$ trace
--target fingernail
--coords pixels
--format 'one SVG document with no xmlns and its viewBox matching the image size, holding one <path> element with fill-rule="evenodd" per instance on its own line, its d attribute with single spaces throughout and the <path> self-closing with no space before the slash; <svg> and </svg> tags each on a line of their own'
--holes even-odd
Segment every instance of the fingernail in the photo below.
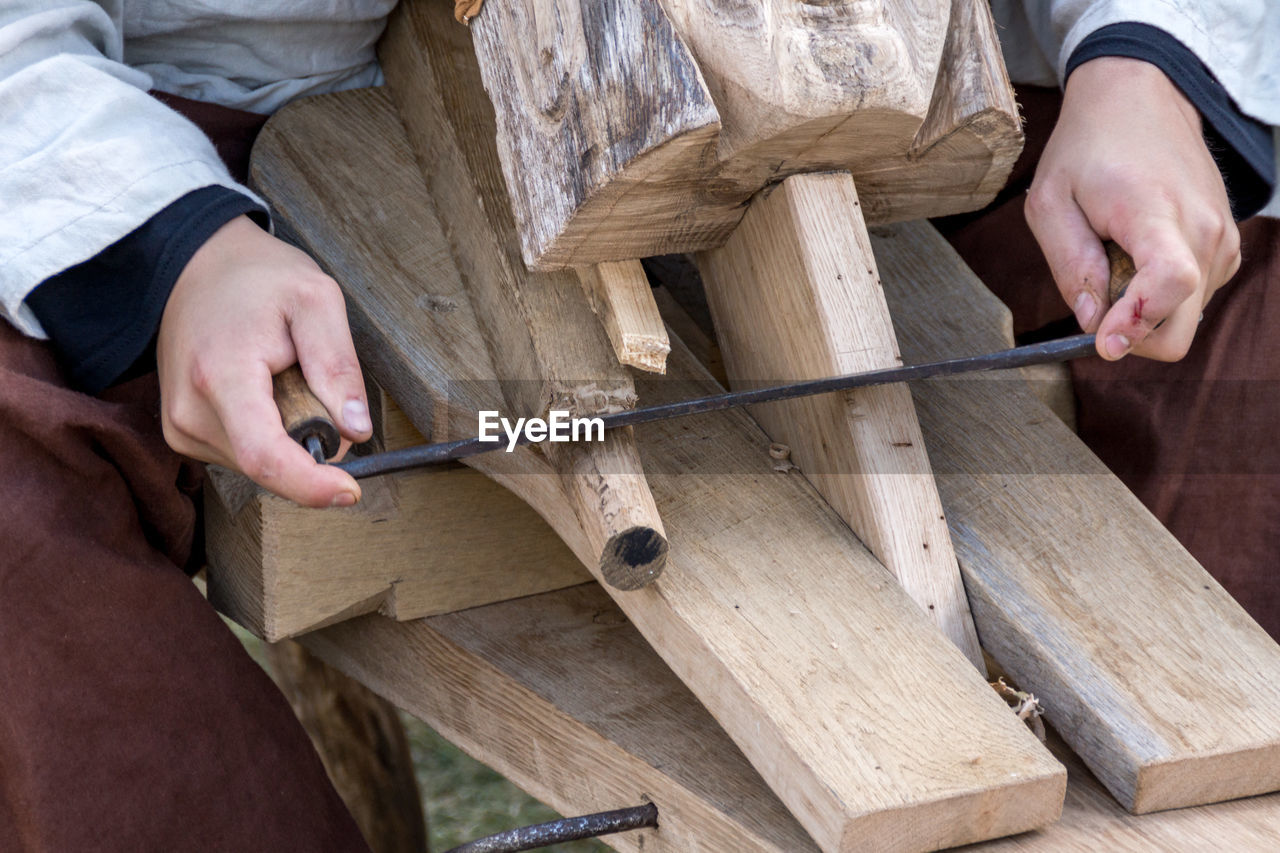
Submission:
<svg viewBox="0 0 1280 853">
<path fill-rule="evenodd" d="M 356 502 L 356 497 L 354 493 L 348 491 L 344 491 L 336 495 L 331 502 L 331 506 L 336 507 L 348 507 L 353 506 Z"/>
<path fill-rule="evenodd" d="M 1109 355 L 1113 358 L 1118 358 L 1122 356 L 1129 350 L 1131 343 L 1127 337 L 1118 334 L 1114 334 L 1106 337 L 1106 348 Z"/>
<path fill-rule="evenodd" d="M 360 433 L 370 432 L 372 428 L 371 420 L 365 403 L 357 399 L 350 399 L 345 402 L 343 408 L 343 417 L 346 427 L 353 432 Z"/>
<path fill-rule="evenodd" d="M 1096 313 L 1097 305 L 1096 301 L 1090 292 L 1086 291 L 1082 291 L 1075 301 L 1073 308 L 1078 323 L 1082 329 L 1088 326 Z"/>
</svg>

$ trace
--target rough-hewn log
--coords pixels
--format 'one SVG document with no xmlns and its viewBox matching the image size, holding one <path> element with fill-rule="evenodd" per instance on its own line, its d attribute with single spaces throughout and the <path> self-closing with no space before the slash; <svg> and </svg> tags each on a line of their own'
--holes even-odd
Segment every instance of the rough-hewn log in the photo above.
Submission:
<svg viewBox="0 0 1280 853">
<path fill-rule="evenodd" d="M 403 113 L 408 137 L 422 165 L 428 191 L 442 217 L 445 233 L 502 386 L 508 411 L 518 416 L 544 416 L 548 410 L 565 410 L 575 417 L 625 409 L 636 402 L 632 379 L 617 359 L 573 272 L 531 273 L 520 260 L 519 240 L 494 148 L 494 112 L 479 83 L 474 64 L 460 61 L 470 56 L 466 29 L 446 23 L 431 32 L 412 29 L 413 19 L 401 14 L 391 23 L 379 53 L 395 101 L 411 108 Z M 545 458 L 564 478 L 572 506 L 599 557 L 597 563 L 605 581 L 630 590 L 660 575 L 667 553 L 663 527 L 648 490 L 631 436 L 617 432 L 604 441 L 569 453 L 556 444 L 543 445 Z"/>
<path fill-rule="evenodd" d="M 987 4 L 981 0 L 871 3 L 847 0 L 818 3 L 651 0 L 494 2 L 470 24 L 484 83 L 498 110 L 498 147 L 527 263 L 542 269 L 714 247 L 728 237 L 747 199 L 764 186 L 790 174 L 839 168 L 854 173 L 870 222 L 887 222 L 973 209 L 987 202 L 1002 185 L 1022 144 L 1019 122 Z M 403 4 L 399 14 L 425 28 L 448 21 L 423 0 Z"/>
<path fill-rule="evenodd" d="M 732 386 L 819 378 L 900 365 L 901 360 L 852 180 L 847 173 L 790 176 L 766 196 L 755 199 L 732 237 L 723 247 L 699 254 L 699 265 Z M 775 441 L 790 446 L 793 461 L 890 571 L 933 623 L 983 672 L 985 667 L 909 390 L 903 384 L 755 406 L 751 413 Z"/>
</svg>

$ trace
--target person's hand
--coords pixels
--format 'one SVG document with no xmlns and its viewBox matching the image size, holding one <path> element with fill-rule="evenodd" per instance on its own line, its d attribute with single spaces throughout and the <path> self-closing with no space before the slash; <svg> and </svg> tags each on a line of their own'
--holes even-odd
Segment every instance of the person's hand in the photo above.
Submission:
<svg viewBox="0 0 1280 853">
<path fill-rule="evenodd" d="M 1239 241 L 1222 178 L 1204 142 L 1199 113 L 1158 68 L 1142 61 L 1124 58 L 1100 58 L 1081 64 L 1068 80 L 1060 117 L 1041 159 L 1027 199 L 1026 216 L 1062 294 L 1085 331 L 1097 333 L 1099 355 L 1113 360 L 1129 353 L 1174 362 L 1189 350 L 1204 304 L 1240 267 Z M 1108 264 L 1101 240 L 1113 239 L 1133 257 L 1137 271 L 1123 298 L 1107 310 Z"/>
<path fill-rule="evenodd" d="M 344 439 L 342 453 L 352 441 L 366 440 L 372 432 L 363 382 L 347 323 L 343 297 L 338 287 L 306 254 L 272 237 L 243 215 L 223 226 L 192 257 L 177 280 L 164 310 L 157 342 L 163 433 L 170 446 L 179 453 L 239 470 L 272 492 L 307 506 L 353 505 L 360 497 L 357 481 L 338 468 L 316 464 L 311 455 L 286 434 L 272 396 L 272 376 L 297 362 L 312 390 L 334 417 Z"/>
</svg>

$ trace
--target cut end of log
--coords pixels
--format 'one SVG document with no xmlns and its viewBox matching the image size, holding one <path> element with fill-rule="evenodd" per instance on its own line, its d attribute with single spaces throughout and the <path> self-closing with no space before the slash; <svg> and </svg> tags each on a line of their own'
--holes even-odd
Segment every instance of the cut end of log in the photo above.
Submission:
<svg viewBox="0 0 1280 853">
<path fill-rule="evenodd" d="M 665 336 L 660 339 L 652 336 L 632 335 L 623 335 L 622 346 L 616 350 L 620 363 L 646 372 L 665 374 L 667 357 L 670 352 L 670 345 Z"/>
<path fill-rule="evenodd" d="M 609 585 L 619 590 L 630 591 L 639 589 L 655 581 L 664 570 L 669 547 L 666 537 L 654 528 L 646 526 L 635 526 L 614 535 L 608 539 L 601 554 L 600 565 L 601 575 Z"/>
</svg>

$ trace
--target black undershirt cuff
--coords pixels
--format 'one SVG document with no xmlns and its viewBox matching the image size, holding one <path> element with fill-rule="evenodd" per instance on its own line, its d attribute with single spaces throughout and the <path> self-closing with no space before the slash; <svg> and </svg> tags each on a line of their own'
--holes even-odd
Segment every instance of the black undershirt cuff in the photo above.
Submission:
<svg viewBox="0 0 1280 853">
<path fill-rule="evenodd" d="M 243 193 L 221 186 L 209 186 L 188 193 L 155 214 L 148 221 L 89 260 L 49 278 L 27 296 L 26 301 L 42 325 L 73 385 L 93 395 L 122 380 L 154 368 L 154 341 L 169 294 L 189 259 L 219 228 L 239 215 L 251 214 L 263 225 L 267 221 L 265 209 Z"/>
<path fill-rule="evenodd" d="M 1277 183 L 1274 142 L 1271 129 L 1263 123 L 1243 114 L 1220 83 L 1194 53 L 1169 33 L 1151 25 L 1134 22 L 1123 22 L 1102 27 L 1085 38 L 1070 56 L 1065 71 L 1067 78 L 1083 62 L 1106 56 L 1128 57 L 1145 61 L 1159 68 L 1198 110 L 1202 117 L 1205 141 L 1224 179 L 1234 218 L 1240 221 L 1258 212 L 1270 199 Z"/>
</svg>

